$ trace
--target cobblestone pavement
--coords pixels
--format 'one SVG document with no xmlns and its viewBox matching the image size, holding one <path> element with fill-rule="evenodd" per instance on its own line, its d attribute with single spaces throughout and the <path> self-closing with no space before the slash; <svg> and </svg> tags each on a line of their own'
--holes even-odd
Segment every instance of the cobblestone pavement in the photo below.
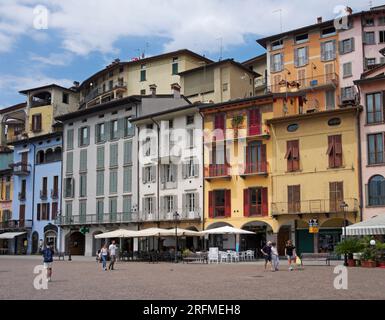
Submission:
<svg viewBox="0 0 385 320">
<path fill-rule="evenodd" d="M 0 299 L 157 299 L 161 300 L 180 299 L 192 300 L 197 299 L 301 299 L 385 299 L 385 269 L 348 268 L 348 290 L 335 290 L 333 284 L 336 274 L 333 273 L 334 267 L 320 266 L 307 266 L 302 270 L 287 271 L 286 261 L 281 261 L 281 271 L 277 272 L 264 271 L 262 262 L 227 264 L 181 264 L 163 263 L 153 264 L 137 262 L 118 262 L 114 271 L 103 271 L 93 258 L 76 258 L 72 261 L 55 261 L 53 271 L 53 281 L 49 283 L 47 290 L 36 290 L 33 285 L 34 276 L 33 271 L 35 266 L 40 264 L 42 260 L 37 257 L 0 257 Z"/>
</svg>

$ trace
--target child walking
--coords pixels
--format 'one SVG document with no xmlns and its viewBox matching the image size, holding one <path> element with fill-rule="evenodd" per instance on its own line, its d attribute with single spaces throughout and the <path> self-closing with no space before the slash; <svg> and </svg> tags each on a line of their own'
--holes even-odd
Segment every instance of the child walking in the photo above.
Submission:
<svg viewBox="0 0 385 320">
<path fill-rule="evenodd" d="M 278 271 L 279 261 L 279 257 L 277 248 L 277 244 L 274 242 L 273 241 L 271 249 L 272 267 L 272 271 Z"/>
</svg>

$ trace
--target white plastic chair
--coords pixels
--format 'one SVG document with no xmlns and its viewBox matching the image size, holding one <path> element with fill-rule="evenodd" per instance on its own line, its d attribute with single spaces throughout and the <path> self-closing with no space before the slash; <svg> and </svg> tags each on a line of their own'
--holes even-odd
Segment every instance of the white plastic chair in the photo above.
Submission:
<svg viewBox="0 0 385 320">
<path fill-rule="evenodd" d="M 209 248 L 208 259 L 208 263 L 216 262 L 217 264 L 219 263 L 218 250 L 217 248 Z"/>
<path fill-rule="evenodd" d="M 239 254 L 238 252 L 234 252 L 234 251 L 230 253 L 231 262 L 238 262 L 240 261 Z"/>
<path fill-rule="evenodd" d="M 220 260 L 221 264 L 223 262 L 228 262 L 228 253 L 226 252 L 219 251 L 221 252 L 219 252 L 220 256 Z"/>
</svg>

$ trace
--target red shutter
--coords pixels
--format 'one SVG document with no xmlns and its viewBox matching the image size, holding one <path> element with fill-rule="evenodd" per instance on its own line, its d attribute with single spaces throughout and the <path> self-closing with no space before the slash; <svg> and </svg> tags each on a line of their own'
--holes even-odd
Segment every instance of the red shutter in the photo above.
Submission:
<svg viewBox="0 0 385 320">
<path fill-rule="evenodd" d="M 262 188 L 262 216 L 268 216 L 268 188 Z"/>
<path fill-rule="evenodd" d="M 250 109 L 248 114 L 249 126 L 249 135 L 257 135 L 261 134 L 261 117 L 260 110 L 258 109 Z"/>
<path fill-rule="evenodd" d="M 334 137 L 335 149 L 335 167 L 341 167 L 342 165 L 342 137 L 341 135 L 337 135 Z"/>
<path fill-rule="evenodd" d="M 244 189 L 244 215 L 245 217 L 249 217 L 250 215 L 250 205 L 249 198 L 250 190 L 248 189 Z"/>
<path fill-rule="evenodd" d="M 267 168 L 266 155 L 266 146 L 267 145 L 263 144 L 261 146 L 261 159 L 259 159 L 260 163 L 260 171 L 263 172 L 267 172 Z"/>
<path fill-rule="evenodd" d="M 225 217 L 231 217 L 231 190 L 225 190 Z"/>
<path fill-rule="evenodd" d="M 334 167 L 334 136 L 328 136 L 328 148 L 327 153 L 329 157 L 329 167 L 332 168 Z"/>
<path fill-rule="evenodd" d="M 244 172 L 246 173 L 250 173 L 251 166 L 250 161 L 250 147 L 248 146 L 246 146 L 245 151 L 245 168 Z"/>
<path fill-rule="evenodd" d="M 260 109 L 256 109 L 255 112 L 255 120 L 256 124 L 255 122 L 256 127 L 257 135 L 261 134 L 261 116 Z"/>
<path fill-rule="evenodd" d="M 293 152 L 292 141 L 287 141 L 287 151 L 285 157 L 286 160 L 287 158 L 287 170 L 288 172 L 293 171 L 293 160 L 292 162 Z"/>
<path fill-rule="evenodd" d="M 209 191 L 209 218 L 214 218 L 214 191 Z"/>
</svg>

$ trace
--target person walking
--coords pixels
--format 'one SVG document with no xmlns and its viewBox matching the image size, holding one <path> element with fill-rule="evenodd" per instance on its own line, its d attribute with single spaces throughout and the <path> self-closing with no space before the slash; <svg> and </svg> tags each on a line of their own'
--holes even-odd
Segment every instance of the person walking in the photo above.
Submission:
<svg viewBox="0 0 385 320">
<path fill-rule="evenodd" d="M 52 270 L 53 258 L 54 254 L 53 243 L 49 243 L 41 252 L 43 256 L 43 262 L 44 268 L 46 271 L 47 281 L 49 281 L 50 282 L 52 278 Z"/>
<path fill-rule="evenodd" d="M 279 261 L 279 256 L 276 243 L 274 241 L 271 246 L 271 252 L 272 266 L 272 270 L 273 272 L 278 271 Z"/>
<path fill-rule="evenodd" d="M 100 251 L 100 255 L 102 263 L 102 267 L 105 272 L 107 269 L 106 265 L 108 253 L 108 249 L 106 244 L 104 244 Z"/>
<path fill-rule="evenodd" d="M 269 262 L 271 267 L 271 246 L 272 242 L 270 241 L 268 241 L 266 245 L 261 249 L 262 254 L 264 255 L 265 263 L 265 270 L 267 269 L 267 265 Z"/>
<path fill-rule="evenodd" d="M 296 254 L 295 247 L 292 242 L 291 240 L 288 240 L 285 247 L 285 255 L 287 258 L 288 259 L 289 271 L 292 271 L 293 269 L 292 264 L 294 264 L 296 260 Z"/>
<path fill-rule="evenodd" d="M 116 259 L 116 254 L 117 246 L 115 244 L 115 240 L 113 240 L 109 247 L 110 262 L 109 265 L 108 269 L 110 270 L 114 270 L 114 266 Z"/>
</svg>

